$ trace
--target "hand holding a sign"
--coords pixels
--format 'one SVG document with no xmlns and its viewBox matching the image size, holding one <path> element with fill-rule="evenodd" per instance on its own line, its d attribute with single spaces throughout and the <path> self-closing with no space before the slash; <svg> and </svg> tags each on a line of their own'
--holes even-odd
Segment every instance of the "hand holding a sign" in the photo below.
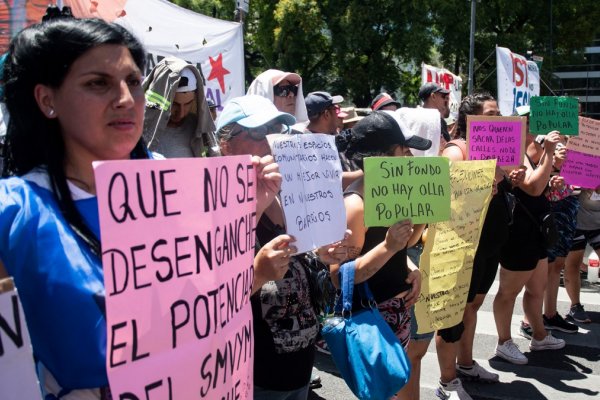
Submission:
<svg viewBox="0 0 600 400">
<path fill-rule="evenodd" d="M 520 166 L 520 167 L 511 171 L 508 176 L 511 183 L 515 187 L 520 185 L 524 180 L 526 176 L 526 172 L 527 168 L 524 166 Z M 498 175 L 499 169 L 502 173 L 502 171 L 497 165 L 496 170 L 496 176 L 495 183 L 499 182 Z M 493 194 L 496 194 L 498 188 L 494 188 L 496 189 Z"/>
<path fill-rule="evenodd" d="M 282 178 L 278 165 L 270 154 L 264 157 L 252 156 L 252 163 L 256 170 L 257 182 L 256 192 L 257 206 L 257 220 L 258 220 L 266 208 L 270 205 L 277 195 L 280 189 Z"/>
<path fill-rule="evenodd" d="M 348 259 L 348 241 L 352 234 L 351 230 L 347 229 L 344 236 L 342 240 L 329 245 L 318 248 L 316 252 L 321 262 L 328 265 L 333 264 L 339 264 Z"/>
<path fill-rule="evenodd" d="M 550 177 L 549 185 L 551 189 L 558 191 L 562 191 L 565 187 L 565 181 L 563 177 L 558 175 L 557 175 Z"/>
<path fill-rule="evenodd" d="M 410 272 L 406 280 L 406 283 L 410 284 L 412 287 L 410 291 L 404 298 L 405 304 L 407 308 L 413 306 L 417 301 L 419 297 L 421 291 L 421 287 L 422 277 L 420 270 L 415 266 L 409 258 L 407 261 Z"/>
<path fill-rule="evenodd" d="M 288 266 L 292 255 L 297 252 L 297 248 L 290 244 L 295 240 L 291 235 L 283 234 L 274 238 L 259 250 L 254 259 L 254 281 L 252 290 L 252 294 L 259 290 L 266 282 L 281 280 L 288 270 Z"/>
<path fill-rule="evenodd" d="M 555 130 L 556 131 L 552 131 L 545 136 L 544 145 L 543 145 L 545 153 L 549 156 L 554 156 L 555 150 L 558 144 L 561 140 L 560 132 Z"/>
<path fill-rule="evenodd" d="M 386 246 L 395 252 L 402 250 L 406 246 L 409 239 L 412 234 L 413 230 L 413 225 L 410 219 L 406 219 L 398 222 L 389 227 L 386 235 L 385 242 Z"/>
</svg>

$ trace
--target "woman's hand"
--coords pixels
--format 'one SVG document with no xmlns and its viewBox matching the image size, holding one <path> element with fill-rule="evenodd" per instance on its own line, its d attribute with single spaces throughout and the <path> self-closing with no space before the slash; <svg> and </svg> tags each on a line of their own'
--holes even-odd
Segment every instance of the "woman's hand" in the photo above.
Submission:
<svg viewBox="0 0 600 400">
<path fill-rule="evenodd" d="M 396 252 L 401 250 L 406 246 L 409 239 L 412 233 L 413 229 L 413 225 L 410 219 L 400 221 L 390 226 L 386 234 L 385 241 L 386 246 Z"/>
<path fill-rule="evenodd" d="M 265 157 L 252 156 L 252 163 L 256 171 L 257 181 L 256 191 L 257 209 L 257 221 L 261 217 L 263 213 L 273 201 L 279 192 L 282 180 L 282 176 L 279 171 L 279 167 L 271 155 L 263 156 Z"/>
<path fill-rule="evenodd" d="M 408 294 L 404 298 L 405 304 L 407 308 L 408 308 L 415 304 L 419 297 L 421 289 L 421 282 L 422 278 L 420 270 L 416 268 L 410 271 L 406 280 L 406 283 L 411 284 L 411 289 Z"/>
<path fill-rule="evenodd" d="M 555 175 L 550 178 L 549 184 L 550 188 L 558 191 L 562 191 L 565 187 L 565 182 L 563 177 L 561 176 Z"/>
<path fill-rule="evenodd" d="M 558 143 L 561 142 L 560 132 L 555 130 L 556 131 L 552 131 L 545 136 L 544 145 L 544 150 L 546 154 L 550 157 L 553 157 Z"/>
<path fill-rule="evenodd" d="M 512 186 L 518 186 L 524 182 L 526 175 L 527 167 L 525 166 L 520 166 L 520 167 L 511 171 L 508 176 Z"/>
<path fill-rule="evenodd" d="M 254 281 L 252 293 L 254 293 L 268 281 L 284 279 L 283 278 L 288 270 L 291 255 L 297 252 L 297 248 L 291 244 L 295 239 L 291 235 L 284 234 L 276 237 L 269 242 L 259 250 L 254 259 Z"/>
<path fill-rule="evenodd" d="M 348 241 L 352 234 L 352 232 L 347 229 L 345 233 L 344 238 L 340 241 L 331 244 L 326 246 L 323 246 L 317 249 L 316 253 L 321 262 L 328 265 L 333 264 L 340 264 L 344 261 L 348 259 Z"/>
</svg>

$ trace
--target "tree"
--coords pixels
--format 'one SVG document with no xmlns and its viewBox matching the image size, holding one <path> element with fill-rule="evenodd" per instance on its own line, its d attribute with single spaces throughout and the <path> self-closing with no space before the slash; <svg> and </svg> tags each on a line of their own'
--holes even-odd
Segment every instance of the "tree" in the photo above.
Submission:
<svg viewBox="0 0 600 400">
<path fill-rule="evenodd" d="M 496 69 L 495 45 L 510 48 L 513 52 L 524 55 L 529 51 L 545 58 L 541 74 L 542 79 L 549 85 L 554 67 L 561 64 L 568 64 L 577 61 L 581 62 L 581 49 L 590 43 L 599 30 L 597 22 L 600 17 L 600 9 L 594 0 L 583 0 L 576 2 L 564 0 L 550 0 L 543 2 L 508 0 L 488 0 L 477 2 L 477 12 L 475 46 L 475 68 L 474 87 L 481 87 L 495 94 L 496 90 Z M 445 63 L 452 65 L 455 73 L 466 75 L 468 66 L 469 41 L 470 1 L 462 0 L 430 0 L 429 5 L 432 11 L 433 22 L 439 41 L 439 50 Z M 542 84 L 542 93 L 547 93 L 548 89 Z"/>
</svg>

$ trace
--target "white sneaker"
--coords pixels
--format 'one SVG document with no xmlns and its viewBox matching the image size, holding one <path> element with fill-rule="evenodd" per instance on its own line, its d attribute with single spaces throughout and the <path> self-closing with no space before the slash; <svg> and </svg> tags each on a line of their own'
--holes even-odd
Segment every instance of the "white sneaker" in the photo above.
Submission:
<svg viewBox="0 0 600 400">
<path fill-rule="evenodd" d="M 499 382 L 499 375 L 488 371 L 477 363 L 478 362 L 474 361 L 471 367 L 465 367 L 456 363 L 456 370 L 460 377 L 464 379 L 478 381 L 483 382 L 494 383 Z"/>
<path fill-rule="evenodd" d="M 551 333 L 547 333 L 549 334 L 543 339 L 539 341 L 532 338 L 529 348 L 533 351 L 546 350 L 552 350 L 561 349 L 565 347 L 565 340 L 553 337 Z"/>
<path fill-rule="evenodd" d="M 439 399 L 446 400 L 472 400 L 472 398 L 463 388 L 461 380 L 456 378 L 450 382 L 445 384 L 440 382 L 436 391 L 436 395 Z"/>
<path fill-rule="evenodd" d="M 514 364 L 523 365 L 528 363 L 527 357 L 523 354 L 512 340 L 513 339 L 509 339 L 502 344 L 498 344 L 496 348 L 496 355 Z"/>
</svg>

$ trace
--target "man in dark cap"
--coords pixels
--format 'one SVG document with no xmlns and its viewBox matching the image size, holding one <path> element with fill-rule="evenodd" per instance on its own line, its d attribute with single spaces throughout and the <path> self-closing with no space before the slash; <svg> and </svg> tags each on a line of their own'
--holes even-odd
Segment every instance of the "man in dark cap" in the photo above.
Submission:
<svg viewBox="0 0 600 400">
<path fill-rule="evenodd" d="M 440 113 L 441 121 L 441 135 L 443 140 L 440 144 L 440 149 L 443 149 L 445 143 L 451 140 L 445 120 L 450 115 L 449 102 L 449 97 L 450 91 L 441 87 L 437 83 L 430 82 L 421 86 L 418 95 L 423 103 L 423 108 L 437 109 Z"/>
<path fill-rule="evenodd" d="M 401 104 L 395 100 L 387 93 L 381 93 L 375 97 L 372 102 L 370 106 L 373 111 L 385 110 L 394 111 L 401 107 Z"/>
<path fill-rule="evenodd" d="M 333 96 L 329 93 L 320 91 L 310 93 L 305 97 L 305 102 L 309 120 L 307 130 L 313 133 L 323 133 L 333 135 L 337 134 L 337 115 L 340 111 L 340 106 L 338 105 L 344 101 L 343 96 Z"/>
</svg>

